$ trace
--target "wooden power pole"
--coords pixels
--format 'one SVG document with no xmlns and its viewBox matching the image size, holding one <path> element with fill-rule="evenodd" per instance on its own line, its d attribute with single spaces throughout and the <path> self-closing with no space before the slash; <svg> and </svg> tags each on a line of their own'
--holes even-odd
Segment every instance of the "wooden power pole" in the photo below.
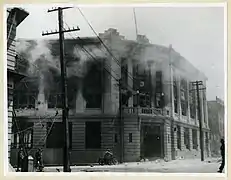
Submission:
<svg viewBox="0 0 231 180">
<path fill-rule="evenodd" d="M 70 141 L 69 143 L 69 138 L 68 119 L 68 106 L 67 91 L 66 72 L 66 63 L 64 59 L 64 33 L 67 32 L 76 31 L 80 30 L 79 27 L 67 30 L 64 30 L 63 21 L 63 9 L 67 9 L 71 7 L 63 7 L 65 8 L 57 7 L 59 8 L 54 8 L 50 10 L 47 11 L 49 12 L 58 11 L 58 16 L 59 30 L 54 32 L 50 32 L 42 33 L 43 36 L 47 35 L 58 34 L 59 34 L 60 54 L 60 60 L 61 74 L 62 94 L 62 120 L 65 132 L 64 135 L 63 155 L 63 171 L 65 172 L 69 172 L 71 171 L 70 166 L 69 147 Z"/>
<path fill-rule="evenodd" d="M 196 86 L 197 97 L 197 101 L 198 107 L 197 105 L 198 110 L 198 114 L 199 126 L 200 136 L 200 140 L 201 156 L 201 161 L 204 161 L 204 141 L 202 127 L 202 116 L 200 102 L 200 95 L 199 91 L 202 90 L 206 89 L 204 88 L 200 89 L 199 86 L 204 84 L 203 83 L 202 81 L 196 81 L 191 83 Z"/>
</svg>

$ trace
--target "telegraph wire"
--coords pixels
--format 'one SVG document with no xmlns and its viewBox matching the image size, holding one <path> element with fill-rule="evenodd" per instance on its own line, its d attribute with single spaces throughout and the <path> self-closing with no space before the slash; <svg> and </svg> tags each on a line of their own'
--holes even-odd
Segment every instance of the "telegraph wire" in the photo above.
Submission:
<svg viewBox="0 0 231 180">
<path fill-rule="evenodd" d="M 113 53 L 112 53 L 108 47 L 107 47 L 103 41 L 99 36 L 96 31 L 95 31 L 93 27 L 87 19 L 85 15 L 83 13 L 79 7 L 77 7 L 77 8 L 82 16 L 85 20 L 91 29 L 97 37 L 98 39 L 102 44 L 108 52 L 110 55 L 119 66 L 121 67 L 121 66 L 118 59 L 114 57 Z M 129 78 L 133 81 L 134 81 L 134 78 L 132 77 L 133 75 L 129 72 L 127 70 L 126 74 L 127 73 Z M 136 86 L 137 86 L 135 83 L 133 84 Z"/>
</svg>

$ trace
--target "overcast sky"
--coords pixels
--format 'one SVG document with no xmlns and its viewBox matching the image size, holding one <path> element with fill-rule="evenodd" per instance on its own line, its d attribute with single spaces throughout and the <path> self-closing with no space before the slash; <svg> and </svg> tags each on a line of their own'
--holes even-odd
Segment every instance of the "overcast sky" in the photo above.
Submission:
<svg viewBox="0 0 231 180">
<path fill-rule="evenodd" d="M 223 7 L 192 7 L 188 8 L 184 7 L 136 7 L 136 15 L 137 19 L 138 33 L 146 35 L 152 43 L 167 46 L 172 43 L 173 48 L 200 70 L 203 71 L 208 78 L 207 87 L 207 100 L 214 100 L 217 96 L 224 99 L 224 11 Z M 109 7 L 81 7 L 82 11 L 97 33 L 103 32 L 109 28 L 115 28 L 128 39 L 135 39 L 135 27 L 133 9 L 129 7 L 119 7 L 115 8 Z M 58 35 L 42 37 L 42 31 L 58 29 L 57 18 L 57 12 L 47 13 L 47 9 L 51 7 L 31 6 L 24 6 L 25 8 L 30 14 L 18 28 L 17 34 L 17 38 L 28 38 L 32 39 L 43 38 L 58 38 Z M 64 15 L 65 22 L 71 27 L 80 26 L 80 31 L 72 33 L 68 33 L 67 37 L 71 38 L 73 36 L 93 36 L 95 35 L 79 12 L 77 8 L 65 10 Z"/>
</svg>

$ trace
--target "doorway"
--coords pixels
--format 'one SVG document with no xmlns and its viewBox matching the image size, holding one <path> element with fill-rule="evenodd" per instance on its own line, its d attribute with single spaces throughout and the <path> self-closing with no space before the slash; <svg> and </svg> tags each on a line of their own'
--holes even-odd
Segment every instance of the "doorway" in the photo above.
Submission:
<svg viewBox="0 0 231 180">
<path fill-rule="evenodd" d="M 162 157 L 162 141 L 163 139 L 161 135 L 161 130 L 160 125 L 145 125 L 143 131 L 143 153 L 144 157 L 148 158 L 161 157 Z"/>
</svg>

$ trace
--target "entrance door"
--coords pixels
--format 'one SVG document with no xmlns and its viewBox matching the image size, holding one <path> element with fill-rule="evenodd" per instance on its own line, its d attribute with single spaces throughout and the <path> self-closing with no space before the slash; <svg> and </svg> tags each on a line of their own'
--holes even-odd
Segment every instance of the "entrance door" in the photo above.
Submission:
<svg viewBox="0 0 231 180">
<path fill-rule="evenodd" d="M 145 128 L 144 135 L 143 146 L 144 156 L 149 158 L 152 157 L 161 157 L 161 152 L 162 148 L 160 147 L 162 146 L 161 139 L 162 141 L 160 130 L 160 126 L 154 126 L 150 127 L 150 126 Z"/>
</svg>

